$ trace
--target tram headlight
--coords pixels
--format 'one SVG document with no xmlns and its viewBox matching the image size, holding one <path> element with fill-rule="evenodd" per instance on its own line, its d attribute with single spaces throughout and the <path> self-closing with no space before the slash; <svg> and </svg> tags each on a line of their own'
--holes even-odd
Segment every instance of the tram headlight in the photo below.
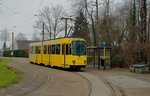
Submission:
<svg viewBox="0 0 150 96">
<path fill-rule="evenodd" d="M 72 60 L 72 63 L 75 64 L 76 60 Z"/>
<path fill-rule="evenodd" d="M 84 60 L 85 65 L 87 62 L 87 60 Z"/>
</svg>

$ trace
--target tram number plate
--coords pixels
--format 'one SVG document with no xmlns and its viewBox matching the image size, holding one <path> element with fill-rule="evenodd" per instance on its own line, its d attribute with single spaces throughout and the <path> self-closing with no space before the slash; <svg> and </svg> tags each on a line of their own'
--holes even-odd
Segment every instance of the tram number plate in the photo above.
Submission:
<svg viewBox="0 0 150 96">
<path fill-rule="evenodd" d="M 82 58 L 78 58 L 78 60 L 82 60 Z"/>
</svg>

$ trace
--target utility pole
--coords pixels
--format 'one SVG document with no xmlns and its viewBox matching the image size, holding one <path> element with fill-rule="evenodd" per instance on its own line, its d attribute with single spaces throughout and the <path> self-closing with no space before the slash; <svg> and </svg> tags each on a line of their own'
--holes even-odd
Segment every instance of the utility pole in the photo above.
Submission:
<svg viewBox="0 0 150 96">
<path fill-rule="evenodd" d="M 99 16 L 98 7 L 98 0 L 96 0 L 96 20 L 97 26 L 99 21 L 99 17 L 98 14 Z"/>
<path fill-rule="evenodd" d="M 42 36 L 42 42 L 44 42 L 44 34 L 45 36 L 44 32 L 45 24 L 43 21 L 43 25 Z"/>
<path fill-rule="evenodd" d="M 111 33 L 110 35 L 110 30 L 109 17 L 109 8 L 110 4 L 109 6 L 110 2 L 111 1 L 107 0 L 106 5 L 106 18 L 107 22 L 106 20 L 107 24 L 107 30 L 108 38 L 109 46 L 111 46 L 111 35 L 110 37 Z"/>
<path fill-rule="evenodd" d="M 12 51 L 11 54 L 13 58 L 14 55 L 14 32 L 12 32 Z"/>
<path fill-rule="evenodd" d="M 61 20 L 65 20 L 65 38 L 67 38 L 67 26 L 68 20 L 72 20 L 72 18 L 68 18 L 62 17 Z"/>
<path fill-rule="evenodd" d="M 98 0 L 96 0 L 96 20 L 97 26 L 99 21 L 98 10 Z"/>
<path fill-rule="evenodd" d="M 42 47 L 44 49 L 44 44 L 43 44 L 44 43 L 44 28 L 45 28 L 45 23 L 43 22 L 43 30 L 42 30 Z M 43 58 L 43 55 L 41 55 L 41 58 Z M 45 52 L 43 51 L 43 53 Z M 43 60 L 43 59 L 42 59 Z M 43 62 L 43 61 L 42 61 Z"/>
<path fill-rule="evenodd" d="M 150 12 L 148 10 L 147 12 L 147 29 L 146 27 L 147 33 L 147 40 L 148 44 L 149 42 L 150 37 L 149 39 L 150 32 L 149 34 L 150 30 Z"/>
<path fill-rule="evenodd" d="M 99 15 L 98 4 L 98 0 L 96 0 L 96 25 L 95 23 L 96 27 L 96 30 L 94 34 L 95 35 L 94 38 L 94 46 L 98 45 L 97 44 L 96 39 L 96 34 L 98 34 L 99 30 Z"/>
</svg>

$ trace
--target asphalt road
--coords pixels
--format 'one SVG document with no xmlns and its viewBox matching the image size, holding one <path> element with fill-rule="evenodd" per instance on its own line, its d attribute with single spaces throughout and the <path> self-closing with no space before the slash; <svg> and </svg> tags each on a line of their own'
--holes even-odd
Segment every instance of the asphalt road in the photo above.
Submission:
<svg viewBox="0 0 150 96">
<path fill-rule="evenodd" d="M 85 79 L 78 75 L 73 72 L 63 70 L 55 69 L 43 66 L 38 65 L 30 64 L 27 59 L 17 58 L 19 59 L 13 59 L 16 60 L 12 62 L 8 64 L 8 65 L 20 70 L 26 74 L 26 79 L 21 82 L 13 86 L 6 89 L 0 91 L 0 96 L 87 96 L 88 94 L 88 86 L 86 81 L 85 83 Z"/>
<path fill-rule="evenodd" d="M 77 71 L 72 71 L 47 67 L 39 65 L 29 63 L 28 59 L 22 58 L 12 58 L 10 59 L 14 59 L 14 61 L 8 64 L 8 65 L 17 69 L 20 70 L 26 74 L 26 78 L 24 80 L 17 84 L 3 90 L 0 90 L 0 96 L 122 96 L 122 95 L 118 95 L 118 93 L 120 94 L 120 91 L 109 83 L 109 82 L 102 77 L 91 73 L 86 69 L 81 70 Z"/>
</svg>

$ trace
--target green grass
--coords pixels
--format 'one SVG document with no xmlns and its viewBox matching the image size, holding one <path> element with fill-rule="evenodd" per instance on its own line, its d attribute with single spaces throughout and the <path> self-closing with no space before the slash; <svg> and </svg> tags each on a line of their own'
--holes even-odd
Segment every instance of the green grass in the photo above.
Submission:
<svg viewBox="0 0 150 96">
<path fill-rule="evenodd" d="M 6 65 L 8 63 L 12 61 L 13 60 L 4 59 L 0 59 L 0 89 L 2 89 L 8 87 L 21 81 L 21 79 L 22 81 L 25 76 L 22 72 L 13 68 Z"/>
</svg>

